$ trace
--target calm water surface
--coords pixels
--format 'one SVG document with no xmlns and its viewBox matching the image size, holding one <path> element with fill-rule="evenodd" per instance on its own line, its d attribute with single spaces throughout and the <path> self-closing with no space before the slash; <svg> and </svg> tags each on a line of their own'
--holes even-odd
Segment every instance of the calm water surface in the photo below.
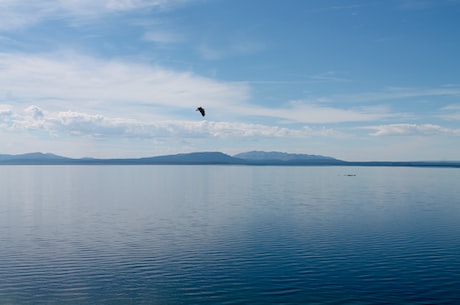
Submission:
<svg viewBox="0 0 460 305">
<path fill-rule="evenodd" d="M 0 304 L 460 304 L 460 170 L 431 168 L 189 166 L 0 166 Z"/>
</svg>

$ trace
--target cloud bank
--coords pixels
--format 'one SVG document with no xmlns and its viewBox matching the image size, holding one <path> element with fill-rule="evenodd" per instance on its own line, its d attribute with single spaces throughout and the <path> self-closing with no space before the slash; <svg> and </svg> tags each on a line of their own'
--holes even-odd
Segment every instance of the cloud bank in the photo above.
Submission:
<svg viewBox="0 0 460 305">
<path fill-rule="evenodd" d="M 422 136 L 445 135 L 453 135 L 460 136 L 460 129 L 451 129 L 432 124 L 391 124 L 387 125 L 371 126 L 364 128 L 376 131 L 370 135 L 375 136 L 412 136 L 417 135 Z"/>
<path fill-rule="evenodd" d="M 11 105 L 0 105 L 0 127 L 4 129 L 30 132 L 38 130 L 45 131 L 54 136 L 79 136 L 95 138 L 108 138 L 112 137 L 131 138 L 168 138 L 172 137 L 183 138 L 217 137 L 222 138 L 230 137 L 239 138 L 255 137 L 296 138 L 322 136 L 342 137 L 342 134 L 332 129 L 321 128 L 315 129 L 306 126 L 296 129 L 258 124 L 252 124 L 237 122 L 198 121 L 174 120 L 164 120 L 152 122 L 147 122 L 131 119 L 114 118 L 101 115 L 70 111 L 50 112 L 33 105 L 26 107 L 22 112 L 14 111 Z"/>
</svg>

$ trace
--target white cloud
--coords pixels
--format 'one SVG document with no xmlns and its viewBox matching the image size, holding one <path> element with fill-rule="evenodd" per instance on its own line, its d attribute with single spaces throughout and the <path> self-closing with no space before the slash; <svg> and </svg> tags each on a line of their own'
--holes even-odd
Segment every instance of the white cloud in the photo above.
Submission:
<svg viewBox="0 0 460 305">
<path fill-rule="evenodd" d="M 10 105 L 1 105 L 0 103 L 0 128 L 5 129 L 9 128 L 11 125 L 14 118 L 14 114 L 13 109 Z"/>
<path fill-rule="evenodd" d="M 31 113 L 33 119 L 36 120 L 42 120 L 44 117 L 44 111 L 40 108 L 34 105 L 31 105 L 25 109 L 25 112 L 30 113 Z"/>
<path fill-rule="evenodd" d="M 68 22 L 74 22 L 74 20 L 100 17 L 109 14 L 118 12 L 152 8 L 161 10 L 170 9 L 190 2 L 193 0 L 39 0 L 35 1 L 9 0 L 2 0 L 0 3 L 0 30 L 8 30 L 20 27 L 30 26 L 43 20 L 52 19 L 68 20 Z"/>
<path fill-rule="evenodd" d="M 351 80 L 347 78 L 343 77 L 341 77 L 339 73 L 335 71 L 329 71 L 325 72 L 307 76 L 310 81 L 323 82 L 350 82 Z"/>
<path fill-rule="evenodd" d="M 144 34 L 143 38 L 146 42 L 147 41 L 153 42 L 159 44 L 169 44 L 176 43 L 180 42 L 184 40 L 183 36 L 177 33 L 171 31 L 161 30 L 153 30 Z"/>
<path fill-rule="evenodd" d="M 4 96 L 0 98 L 0 102 L 28 105 L 33 104 L 39 107 L 57 111 L 69 110 L 83 112 L 98 112 L 107 115 L 138 119 L 143 118 L 162 120 L 172 119 L 173 113 L 185 109 L 192 109 L 201 104 L 227 119 L 233 115 L 241 118 L 270 118 L 279 121 L 318 124 L 325 124 L 345 122 L 364 122 L 383 119 L 394 116 L 386 107 L 357 107 L 348 109 L 322 105 L 307 101 L 294 101 L 283 107 L 273 108 L 246 104 L 250 96 L 250 86 L 243 82 L 222 82 L 200 76 L 190 72 L 180 72 L 158 66 L 150 66 L 140 63 L 111 60 L 101 60 L 70 52 L 60 52 L 55 54 L 36 55 L 0 53 L 0 92 L 5 92 Z M 35 108 L 30 110 L 36 118 L 42 117 L 44 113 Z"/>
<path fill-rule="evenodd" d="M 364 107 L 360 108 L 342 109 L 342 108 L 320 105 L 303 101 L 293 101 L 290 104 L 283 108 L 273 108 L 248 106 L 241 110 L 248 114 L 258 116 L 263 116 L 281 119 L 290 122 L 296 122 L 318 124 L 324 124 L 350 122 L 365 122 L 383 119 L 394 115 L 389 112 L 385 107 L 372 107 L 368 108 Z"/>
<path fill-rule="evenodd" d="M 448 120 L 460 120 L 460 111 L 458 112 L 452 113 L 444 115 L 439 116 L 443 119 Z"/>
<path fill-rule="evenodd" d="M 39 104 L 40 108 L 44 104 L 53 102 L 55 107 L 67 109 L 91 109 L 98 107 L 109 113 L 114 113 L 134 111 L 132 115 L 139 115 L 139 110 L 129 109 L 140 105 L 170 109 L 196 107 L 197 103 L 219 108 L 231 103 L 236 105 L 242 102 L 248 97 L 249 87 L 245 84 L 220 82 L 188 72 L 179 72 L 157 66 L 149 66 L 138 63 L 94 59 L 76 54 L 66 52 L 46 55 L 33 55 L 0 53 L 0 91 L 6 93 L 4 102 L 22 102 Z"/>
<path fill-rule="evenodd" d="M 380 91 L 368 92 L 360 93 L 356 94 L 342 95 L 338 95 L 333 98 L 355 103 L 358 102 L 366 102 L 366 103 L 378 101 L 392 101 L 401 99 L 416 98 L 439 97 L 445 97 L 452 96 L 456 97 L 460 96 L 460 86 L 444 86 L 446 87 L 432 88 L 414 88 L 394 87 L 390 87 Z"/>
<path fill-rule="evenodd" d="M 150 8 L 154 7 L 162 9 L 167 9 L 190 2 L 190 0 L 107 0 L 103 1 L 99 0 L 106 8 L 110 10 L 121 11 L 133 10 L 134 9 Z M 89 5 L 93 5 L 94 0 L 87 0 Z M 60 0 L 63 2 L 68 2 L 68 0 Z M 82 2 L 80 0 L 76 2 Z"/>
<path fill-rule="evenodd" d="M 340 137 L 344 135 L 332 129 L 321 128 L 315 129 L 305 126 L 297 129 L 259 124 L 252 124 L 237 122 L 198 121 L 176 120 L 146 121 L 109 117 L 98 114 L 93 114 L 71 111 L 61 111 L 57 112 L 45 111 L 36 106 L 26 107 L 23 113 L 13 111 L 12 107 L 2 106 L 0 110 L 0 120 L 3 114 L 8 117 L 14 117 L 14 120 L 3 120 L 0 126 L 6 129 L 33 131 L 39 129 L 45 131 L 54 136 L 65 137 L 69 135 L 99 138 L 109 138 L 113 137 L 122 138 L 211 138 L 245 138 L 256 137 L 279 138 L 301 138 L 317 136 Z"/>
<path fill-rule="evenodd" d="M 422 136 L 443 135 L 460 135 L 460 129 L 451 129 L 432 124 L 388 124 L 390 125 L 385 125 L 362 127 L 365 129 L 373 130 L 376 131 L 370 135 L 374 136 L 407 136 L 418 135 Z"/>
<path fill-rule="evenodd" d="M 9 105 L 0 105 L 0 117 L 8 117 L 12 116 L 13 112 L 12 107 Z"/>
<path fill-rule="evenodd" d="M 439 116 L 442 117 L 440 118 L 447 120 L 460 120 L 460 104 L 452 104 L 454 105 L 449 105 L 442 108 L 441 110 L 445 112 L 447 113 Z"/>
</svg>

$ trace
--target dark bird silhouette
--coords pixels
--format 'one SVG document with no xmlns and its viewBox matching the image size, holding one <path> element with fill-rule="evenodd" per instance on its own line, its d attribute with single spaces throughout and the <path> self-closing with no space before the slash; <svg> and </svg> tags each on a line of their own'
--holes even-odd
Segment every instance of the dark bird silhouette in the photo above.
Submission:
<svg viewBox="0 0 460 305">
<path fill-rule="evenodd" d="M 205 112 L 204 108 L 200 107 L 199 107 L 195 110 L 198 111 L 199 111 L 203 117 L 205 116 Z"/>
</svg>

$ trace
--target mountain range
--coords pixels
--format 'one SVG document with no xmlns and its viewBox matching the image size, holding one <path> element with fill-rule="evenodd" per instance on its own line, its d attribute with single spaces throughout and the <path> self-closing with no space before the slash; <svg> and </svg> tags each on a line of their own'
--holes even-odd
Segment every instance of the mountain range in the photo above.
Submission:
<svg viewBox="0 0 460 305">
<path fill-rule="evenodd" d="M 48 153 L 37 152 L 17 155 L 0 154 L 0 165 L 63 165 L 67 164 L 84 165 L 102 165 L 106 164 L 133 165 L 137 164 L 142 165 L 214 165 L 278 165 L 301 166 L 330 166 L 334 165 L 347 166 L 415 166 L 456 167 L 460 167 L 460 161 L 408 161 L 394 162 L 386 161 L 364 162 L 354 162 L 345 161 L 326 156 L 303 154 L 296 154 L 281 152 L 249 151 L 251 152 L 240 153 L 232 156 L 219 152 L 197 152 L 139 158 L 107 159 L 89 158 L 70 158 Z"/>
</svg>

